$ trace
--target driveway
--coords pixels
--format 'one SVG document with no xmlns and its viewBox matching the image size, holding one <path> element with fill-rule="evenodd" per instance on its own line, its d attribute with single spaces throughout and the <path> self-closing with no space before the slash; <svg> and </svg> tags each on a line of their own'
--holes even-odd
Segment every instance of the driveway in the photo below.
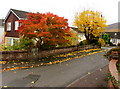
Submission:
<svg viewBox="0 0 120 89">
<path fill-rule="evenodd" d="M 116 47 L 117 46 L 112 46 L 110 47 L 102 47 L 102 49 L 106 49 L 104 50 L 109 51 L 111 49 Z"/>
</svg>

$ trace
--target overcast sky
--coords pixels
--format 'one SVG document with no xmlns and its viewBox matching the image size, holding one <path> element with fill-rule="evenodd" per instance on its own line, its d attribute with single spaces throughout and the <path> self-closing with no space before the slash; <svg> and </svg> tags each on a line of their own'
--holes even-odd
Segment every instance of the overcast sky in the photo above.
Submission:
<svg viewBox="0 0 120 89">
<path fill-rule="evenodd" d="M 1 3 L 0 8 L 0 18 L 5 18 L 5 17 L 8 12 L 10 8 L 15 9 L 26 11 L 37 12 L 45 13 L 46 12 L 50 12 L 66 18 L 68 19 L 69 23 L 70 26 L 74 25 L 73 24 L 74 17 L 76 12 L 81 12 L 88 9 L 88 10 L 92 10 L 101 12 L 107 21 L 107 24 L 111 24 L 117 22 L 118 20 L 118 4 L 119 0 L 1 0 L 0 3 Z"/>
</svg>

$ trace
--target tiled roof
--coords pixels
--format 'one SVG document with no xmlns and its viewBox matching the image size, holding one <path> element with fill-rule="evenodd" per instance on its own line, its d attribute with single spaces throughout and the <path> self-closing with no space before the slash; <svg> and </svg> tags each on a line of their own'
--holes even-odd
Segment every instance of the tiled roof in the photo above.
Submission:
<svg viewBox="0 0 120 89">
<path fill-rule="evenodd" d="M 110 35 L 111 38 L 115 38 L 120 39 L 120 32 L 105 32 Z"/>
<path fill-rule="evenodd" d="M 70 28 L 79 33 L 84 33 L 80 31 L 79 32 L 78 28 L 74 27 L 72 27 Z"/>
<path fill-rule="evenodd" d="M 105 32 L 120 32 L 120 22 L 116 23 L 115 23 L 108 25 L 108 28 L 107 26 Z"/>
<path fill-rule="evenodd" d="M 116 38 L 120 39 L 120 22 L 116 23 L 114 23 L 107 26 L 109 27 L 106 27 L 105 33 L 109 34 L 111 38 Z"/>
<path fill-rule="evenodd" d="M 27 17 L 27 13 L 30 13 L 28 12 L 19 10 L 11 9 L 19 18 L 26 18 Z"/>
<path fill-rule="evenodd" d="M 0 19 L 0 26 L 3 26 L 3 19 Z"/>
</svg>

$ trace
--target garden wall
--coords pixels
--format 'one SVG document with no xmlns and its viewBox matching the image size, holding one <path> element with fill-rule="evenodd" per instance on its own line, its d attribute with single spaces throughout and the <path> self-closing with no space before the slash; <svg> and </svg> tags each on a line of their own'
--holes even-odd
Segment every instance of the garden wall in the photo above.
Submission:
<svg viewBox="0 0 120 89">
<path fill-rule="evenodd" d="M 58 48 L 50 50 L 46 50 L 38 52 L 38 50 L 36 49 L 32 49 L 31 53 L 30 51 L 23 51 L 19 50 L 13 51 L 1 51 L 2 56 L 2 60 L 22 60 L 29 59 L 33 60 L 44 57 L 56 55 L 58 54 L 72 52 L 78 50 L 83 50 L 87 49 L 100 48 L 98 46 L 87 45 L 83 46 L 75 46 L 60 48 Z"/>
</svg>

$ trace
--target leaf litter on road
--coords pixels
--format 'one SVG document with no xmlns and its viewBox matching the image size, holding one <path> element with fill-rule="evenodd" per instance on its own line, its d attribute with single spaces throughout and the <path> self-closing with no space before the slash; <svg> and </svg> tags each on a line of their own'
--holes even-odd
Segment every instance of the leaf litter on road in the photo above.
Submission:
<svg viewBox="0 0 120 89">
<path fill-rule="evenodd" d="M 66 53 L 53 56 L 46 57 L 38 60 L 37 61 L 35 60 L 36 61 L 32 60 L 33 61 L 27 60 L 24 61 L 20 60 L 22 61 L 18 60 L 8 61 L 9 62 L 5 61 L 1 61 L 0 64 L 4 65 L 3 66 L 3 68 L 6 64 L 8 66 L 2 69 L 3 72 L 6 71 L 14 70 L 19 69 L 27 69 L 35 67 L 43 66 L 55 64 L 60 63 L 71 60 L 77 58 L 83 57 L 89 55 L 95 54 L 96 53 L 104 51 L 100 49 L 87 49 L 89 50 L 75 51 L 70 53 Z M 68 64 L 65 65 L 68 66 Z"/>
</svg>

